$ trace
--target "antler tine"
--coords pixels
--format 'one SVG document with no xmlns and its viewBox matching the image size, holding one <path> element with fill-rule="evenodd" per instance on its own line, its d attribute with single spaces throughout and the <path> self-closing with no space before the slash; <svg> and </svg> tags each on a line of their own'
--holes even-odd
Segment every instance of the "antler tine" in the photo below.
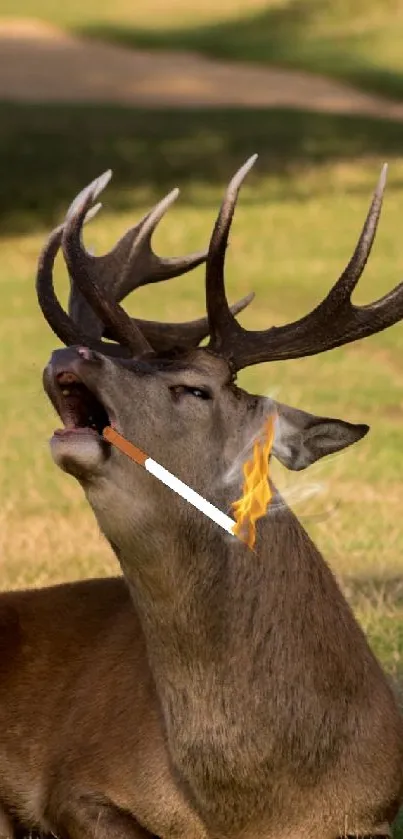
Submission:
<svg viewBox="0 0 403 839">
<path fill-rule="evenodd" d="M 352 304 L 351 295 L 361 276 L 368 260 L 375 237 L 381 211 L 387 171 L 386 164 L 382 170 L 360 237 L 348 265 L 322 302 L 309 314 L 294 322 L 281 327 L 274 327 L 261 331 L 249 331 L 240 326 L 230 313 L 226 302 L 223 278 L 223 266 L 226 241 L 239 186 L 240 171 L 230 185 L 213 234 L 207 266 L 207 288 L 210 293 L 209 313 L 210 331 L 214 337 L 208 347 L 227 358 L 235 371 L 261 362 L 303 357 L 320 353 L 379 332 L 403 319 L 403 283 L 379 300 L 371 304 L 359 307 Z"/>
<path fill-rule="evenodd" d="M 155 350 L 162 351 L 169 351 L 175 349 L 189 349 L 197 347 L 200 342 L 209 335 L 209 325 L 207 316 L 197 320 L 179 323 L 163 323 L 145 320 L 136 320 L 142 331 Z M 231 312 L 235 315 L 247 307 L 254 298 L 254 293 L 252 292 L 230 307 Z M 105 330 L 105 337 L 110 337 L 108 330 Z"/>
<path fill-rule="evenodd" d="M 130 357 L 130 351 L 117 344 L 105 343 L 86 334 L 62 308 L 55 294 L 53 284 L 53 268 L 55 259 L 61 244 L 64 225 L 60 225 L 51 234 L 39 258 L 37 271 L 36 286 L 38 301 L 45 318 L 61 342 L 68 346 L 76 344 L 83 344 L 110 356 L 121 357 Z"/>
<path fill-rule="evenodd" d="M 384 164 L 369 208 L 365 222 L 352 256 L 345 269 L 322 303 L 329 311 L 338 306 L 344 301 L 350 297 L 362 274 L 371 252 L 380 217 L 387 176 L 387 164 Z"/>
<path fill-rule="evenodd" d="M 229 307 L 226 296 L 224 277 L 224 269 L 225 255 L 229 233 L 241 184 L 257 159 L 256 153 L 240 168 L 232 179 L 228 187 L 215 224 L 210 242 L 206 267 L 206 303 L 211 339 L 208 347 L 214 351 L 219 352 L 233 340 L 240 329 Z"/>
<path fill-rule="evenodd" d="M 45 318 L 59 339 L 67 345 L 81 342 L 81 331 L 64 311 L 59 302 L 54 292 L 53 281 L 53 268 L 55 259 L 60 247 L 63 231 L 63 225 L 59 225 L 51 234 L 39 257 L 36 281 L 36 288 L 39 305 Z"/>
<path fill-rule="evenodd" d="M 104 329 L 104 325 L 93 310 L 74 282 L 73 278 L 70 277 L 70 292 L 68 306 L 68 310 L 69 314 L 75 323 L 87 334 L 100 340 Z M 74 215 L 77 209 L 89 194 L 92 193 L 93 199 L 97 198 L 109 182 L 112 176 L 112 170 L 108 170 L 100 176 L 78 193 L 71 204 L 66 214 L 66 223 Z M 97 210 L 103 205 L 99 203 L 93 208 L 89 210 L 85 219 L 85 223 L 94 216 Z"/>
<path fill-rule="evenodd" d="M 175 188 L 148 213 L 133 230 L 135 233 L 128 258 L 122 266 L 122 271 L 115 281 L 114 286 L 114 298 L 119 301 L 136 288 L 146 284 L 160 281 L 182 275 L 206 261 L 208 251 L 201 251 L 183 257 L 167 258 L 158 257 L 153 251 L 151 245 L 151 240 L 156 228 L 168 209 L 179 195 L 179 189 Z M 113 252 L 117 253 L 120 246 L 119 242 Z"/>
<path fill-rule="evenodd" d="M 91 196 L 91 202 L 95 201 L 110 181 L 112 176 L 112 171 L 110 168 L 96 178 L 79 192 L 72 201 L 66 214 L 66 220 L 74 216 L 84 202 Z M 91 219 L 102 205 L 100 203 L 87 211 L 85 222 Z"/>
<path fill-rule="evenodd" d="M 127 347 L 136 355 L 152 351 L 151 347 L 136 324 L 117 303 L 113 302 L 109 294 L 102 291 L 89 268 L 87 256 L 81 245 L 81 232 L 85 216 L 97 193 L 96 181 L 95 186 L 91 185 L 88 190 L 84 190 L 80 203 L 75 205 L 65 224 L 62 237 L 63 252 L 70 275 L 81 293 L 104 324 L 110 328 L 114 336 L 122 345 Z"/>
</svg>

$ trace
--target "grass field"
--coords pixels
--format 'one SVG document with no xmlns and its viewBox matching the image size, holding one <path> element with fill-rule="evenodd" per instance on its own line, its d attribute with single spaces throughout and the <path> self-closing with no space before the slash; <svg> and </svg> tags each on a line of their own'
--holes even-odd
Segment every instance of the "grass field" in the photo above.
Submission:
<svg viewBox="0 0 403 839">
<path fill-rule="evenodd" d="M 55 0 L 0 0 L 0 15 L 29 16 L 51 21 L 81 33 L 134 46 L 174 49 L 192 49 L 216 57 L 281 65 L 329 75 L 352 82 L 361 87 L 399 98 L 403 96 L 403 7 L 400 0 L 315 0 L 226 0 L 218 4 L 210 0 L 195 4 L 179 0 L 150 0 L 146 3 L 135 3 L 125 0 L 102 4 L 93 0 L 82 3 L 76 0 L 63 4 Z"/>
</svg>

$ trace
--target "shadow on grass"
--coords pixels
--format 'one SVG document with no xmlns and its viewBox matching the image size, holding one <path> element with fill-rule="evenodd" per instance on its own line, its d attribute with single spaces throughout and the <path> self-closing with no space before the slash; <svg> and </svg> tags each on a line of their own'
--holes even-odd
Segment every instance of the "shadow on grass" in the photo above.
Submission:
<svg viewBox="0 0 403 839">
<path fill-rule="evenodd" d="M 112 210 L 122 210 L 161 196 L 177 184 L 183 190 L 183 200 L 192 201 L 198 189 L 197 202 L 211 201 L 214 207 L 225 183 L 240 164 L 256 150 L 261 158 L 251 177 L 254 201 L 266 201 L 275 194 L 276 201 L 296 193 L 295 172 L 307 167 L 337 160 L 351 161 L 379 156 L 390 161 L 401 155 L 403 144 L 403 124 L 370 119 L 281 110 L 144 110 L 97 106 L 33 105 L 0 104 L 0 235 L 27 232 L 59 222 L 75 194 L 105 169 L 112 168 L 115 176 L 108 191 L 108 207 Z"/>
<path fill-rule="evenodd" d="M 403 66 L 399 69 L 398 50 L 395 46 L 399 35 L 399 10 L 395 0 L 388 0 L 384 5 L 368 1 L 365 5 L 359 0 L 352 11 L 349 4 L 332 0 L 292 0 L 235 19 L 215 23 L 177 28 L 130 28 L 127 22 L 120 26 L 109 23 L 88 24 L 75 30 L 81 34 L 119 43 L 126 46 L 159 49 L 191 50 L 213 57 L 282 66 L 330 75 L 373 92 L 377 92 L 398 99 L 403 97 Z M 396 68 L 391 69 L 390 48 L 394 49 Z M 368 21 L 374 9 L 378 14 L 369 26 Z"/>
</svg>

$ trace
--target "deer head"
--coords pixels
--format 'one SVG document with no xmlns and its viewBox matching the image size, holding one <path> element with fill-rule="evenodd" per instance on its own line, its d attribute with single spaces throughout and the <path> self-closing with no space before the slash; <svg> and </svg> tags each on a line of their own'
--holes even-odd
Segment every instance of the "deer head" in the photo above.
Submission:
<svg viewBox="0 0 403 839">
<path fill-rule="evenodd" d="M 295 358 L 315 354 L 377 332 L 398 321 L 403 314 L 401 287 L 371 306 L 355 307 L 350 296 L 365 266 L 375 236 L 387 171 L 383 169 L 363 230 L 349 264 L 322 303 L 297 322 L 254 333 L 241 327 L 227 303 L 224 284 L 224 257 L 239 186 L 256 158 L 252 158 L 235 176 L 229 186 L 215 226 L 207 256 L 206 293 L 208 318 L 188 324 L 163 325 L 129 318 L 117 302 L 136 286 L 184 272 L 206 258 L 202 253 L 180 260 L 157 260 L 150 248 L 150 238 L 155 226 L 178 192 L 171 193 L 138 225 L 127 233 L 107 257 L 94 258 L 84 250 L 80 239 L 83 223 L 106 180 L 103 176 L 75 199 L 65 224 L 53 233 L 41 259 L 38 275 L 38 298 L 51 325 L 63 341 L 80 347 L 56 353 L 45 373 L 45 388 L 68 428 L 53 436 L 52 451 L 57 464 L 94 488 L 95 475 L 121 490 L 134 517 L 133 498 L 147 497 L 149 516 L 160 516 L 161 504 L 176 504 L 166 493 L 105 443 L 98 434 L 108 422 L 214 503 L 226 506 L 239 495 L 239 486 L 221 480 L 241 450 L 254 439 L 267 414 L 275 411 L 278 417 L 274 455 L 290 469 L 303 469 L 321 457 L 351 445 L 365 434 L 369 427 L 312 415 L 241 390 L 235 383 L 236 371 L 263 361 Z M 62 312 L 53 294 L 51 276 L 54 256 L 61 242 L 73 285 L 70 318 Z M 210 332 L 210 341 L 206 349 L 196 345 Z M 102 333 L 114 337 L 117 343 L 101 341 Z M 179 504 L 186 519 L 189 513 L 184 504 Z M 238 311 L 250 300 L 240 301 Z"/>
</svg>

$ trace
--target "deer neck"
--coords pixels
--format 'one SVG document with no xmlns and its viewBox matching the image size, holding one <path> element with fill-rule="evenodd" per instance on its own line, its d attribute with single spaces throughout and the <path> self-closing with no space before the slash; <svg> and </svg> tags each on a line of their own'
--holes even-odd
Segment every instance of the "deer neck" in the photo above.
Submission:
<svg viewBox="0 0 403 839">
<path fill-rule="evenodd" d="M 339 692 L 352 698 L 366 684 L 365 669 L 374 666 L 366 642 L 325 562 L 294 515 L 284 504 L 259 522 L 256 554 L 198 517 L 198 526 L 170 518 L 170 527 L 155 525 L 146 532 L 137 526 L 125 543 L 109 538 L 123 569 L 146 639 L 149 661 L 162 708 L 172 760 L 191 790 L 204 817 L 228 819 L 237 794 L 237 784 L 253 778 L 253 787 L 270 783 L 270 773 L 284 763 L 298 775 L 302 765 L 306 778 L 324 768 L 319 761 L 336 759 L 337 745 L 333 738 L 331 710 L 320 708 L 321 697 Z M 318 757 L 310 745 L 316 742 L 321 726 L 325 726 L 327 750 Z M 351 657 L 351 649 L 361 648 L 365 654 Z"/>
</svg>

